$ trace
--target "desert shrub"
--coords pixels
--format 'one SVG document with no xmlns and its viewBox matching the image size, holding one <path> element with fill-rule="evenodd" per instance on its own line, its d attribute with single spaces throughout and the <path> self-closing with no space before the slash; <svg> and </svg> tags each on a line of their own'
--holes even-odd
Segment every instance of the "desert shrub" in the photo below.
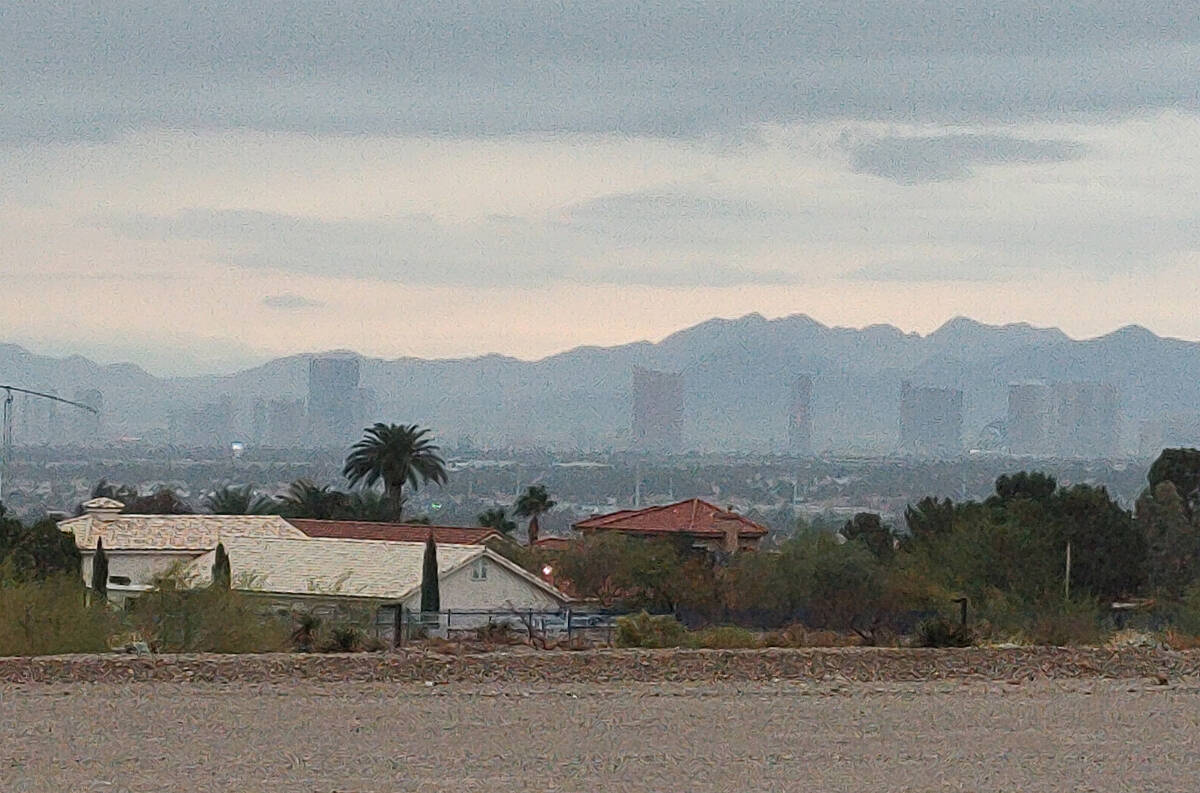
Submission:
<svg viewBox="0 0 1200 793">
<path fill-rule="evenodd" d="M 1103 643 L 1105 636 L 1099 604 L 1093 601 L 1050 602 L 1040 608 L 1025 632 L 1026 640 L 1035 645 L 1058 646 L 1095 646 Z"/>
<path fill-rule="evenodd" d="M 717 626 L 703 629 L 684 636 L 683 646 L 710 649 L 732 649 L 755 648 L 763 646 L 763 637 L 759 634 L 743 628 L 734 626 Z"/>
<path fill-rule="evenodd" d="M 344 625 L 333 628 L 327 639 L 321 646 L 321 650 L 325 652 L 356 652 L 363 649 L 365 640 L 363 631 L 357 627 Z"/>
<path fill-rule="evenodd" d="M 176 575 L 170 574 L 156 580 L 156 589 L 140 596 L 130 616 L 132 623 L 147 639 L 153 650 L 160 652 L 186 652 L 245 653 L 282 651 L 290 648 L 289 626 L 286 620 L 264 613 L 261 603 L 242 593 L 222 588 L 189 588 Z"/>
<path fill-rule="evenodd" d="M 474 631 L 474 638 L 479 641 L 491 644 L 507 644 L 511 643 L 515 640 L 513 627 L 509 622 L 494 622 L 481 626 Z"/>
<path fill-rule="evenodd" d="M 385 640 L 378 636 L 371 635 L 363 637 L 361 649 L 366 652 L 382 652 L 390 648 Z"/>
<path fill-rule="evenodd" d="M 859 635 L 828 630 L 813 630 L 801 624 L 792 624 L 778 630 L 765 632 L 762 637 L 762 645 L 768 647 L 832 647 L 859 646 L 864 642 Z"/>
<path fill-rule="evenodd" d="M 968 647 L 973 645 L 976 637 L 973 630 L 968 626 L 957 623 L 953 623 L 940 616 L 922 621 L 918 626 L 914 638 L 914 646 L 930 648 L 961 647 Z"/>
<path fill-rule="evenodd" d="M 1200 581 L 1186 588 L 1178 601 L 1165 605 L 1162 610 L 1166 619 L 1172 630 L 1178 634 L 1200 636 Z"/>
<path fill-rule="evenodd" d="M 614 639 L 615 645 L 619 647 L 634 647 L 657 648 L 682 646 L 687 640 L 687 629 L 672 616 L 652 616 L 643 611 L 639 614 L 617 618 Z"/>
<path fill-rule="evenodd" d="M 106 604 L 85 605 L 85 590 L 77 574 L 50 575 L 42 579 L 0 581 L 0 655 L 36 655 L 93 652 L 102 652 L 108 650 L 108 638 L 117 628 L 115 617 Z"/>
<path fill-rule="evenodd" d="M 321 618 L 314 613 L 305 611 L 292 614 L 293 625 L 290 637 L 291 643 L 294 649 L 300 652 L 312 652 L 317 646 L 322 623 Z"/>
</svg>

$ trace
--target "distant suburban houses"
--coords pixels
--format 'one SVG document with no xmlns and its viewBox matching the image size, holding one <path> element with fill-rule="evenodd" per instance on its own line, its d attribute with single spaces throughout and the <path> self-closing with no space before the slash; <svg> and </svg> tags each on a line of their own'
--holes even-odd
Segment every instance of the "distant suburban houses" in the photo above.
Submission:
<svg viewBox="0 0 1200 793">
<path fill-rule="evenodd" d="M 174 515 L 123 515 L 121 502 L 102 498 L 85 502 L 83 515 L 59 522 L 60 529 L 73 535 L 82 557 L 81 574 L 90 588 L 97 543 L 102 543 L 108 564 L 107 597 L 119 606 L 153 587 L 156 578 L 174 570 L 190 586 L 205 586 L 211 580 L 213 556 L 219 543 L 229 556 L 232 588 L 263 598 L 266 604 L 277 608 L 302 606 L 321 613 L 366 606 L 374 610 L 377 624 L 391 626 L 396 608 L 419 609 L 422 563 L 427 538 L 435 538 L 442 610 L 485 611 L 559 610 L 571 600 L 566 594 L 482 544 L 501 535 L 493 530 L 457 527 L 284 519 L 280 516 Z"/>
<path fill-rule="evenodd" d="M 59 528 L 72 534 L 82 557 L 81 576 L 89 588 L 98 545 L 102 543 L 108 568 L 107 597 L 119 607 L 152 588 L 159 577 L 174 572 L 187 586 L 202 587 L 210 584 L 217 545 L 222 545 L 229 559 L 231 588 L 261 599 L 264 607 L 280 611 L 301 609 L 330 614 L 365 608 L 371 611 L 379 636 L 388 635 L 399 608 L 419 611 L 423 559 L 428 538 L 436 543 L 441 610 L 461 612 L 456 627 L 471 627 L 470 612 L 478 612 L 478 624 L 488 623 L 487 612 L 539 612 L 562 609 L 573 601 L 553 583 L 553 571 L 547 566 L 542 577 L 531 573 L 496 550 L 515 541 L 492 528 L 286 518 L 276 515 L 124 514 L 122 502 L 100 497 L 83 504 L 83 515 L 60 521 Z M 697 498 L 671 504 L 594 516 L 574 524 L 577 538 L 612 533 L 645 538 L 680 538 L 699 551 L 722 553 L 756 550 L 768 529 L 733 512 Z M 534 541 L 538 550 L 565 551 L 577 540 L 572 538 L 548 537 Z"/>
<path fill-rule="evenodd" d="M 573 528 L 583 535 L 611 532 L 643 537 L 678 537 L 690 540 L 692 546 L 714 552 L 752 551 L 757 549 L 761 541 L 769 533 L 766 528 L 728 509 L 722 509 L 701 499 L 691 499 L 671 504 L 635 510 L 623 510 L 604 515 L 595 516 L 575 523 Z"/>
</svg>

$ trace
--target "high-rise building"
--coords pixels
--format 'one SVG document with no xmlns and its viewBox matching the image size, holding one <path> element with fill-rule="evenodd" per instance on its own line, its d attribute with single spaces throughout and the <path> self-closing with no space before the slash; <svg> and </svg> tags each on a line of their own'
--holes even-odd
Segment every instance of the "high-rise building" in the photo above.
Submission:
<svg viewBox="0 0 1200 793">
<path fill-rule="evenodd" d="M 171 444 L 184 447 L 213 448 L 225 447 L 234 439 L 232 398 L 228 395 L 224 395 L 216 402 L 208 403 L 196 408 L 178 408 L 170 411 L 168 415 L 168 437 Z"/>
<path fill-rule="evenodd" d="M 646 450 L 669 452 L 679 452 L 683 446 L 684 391 L 682 375 L 636 367 L 633 373 L 632 434 L 635 447 Z"/>
<path fill-rule="evenodd" d="M 265 430 L 262 441 L 263 445 L 273 448 L 290 448 L 304 445 L 306 438 L 306 418 L 305 401 L 301 399 L 290 400 L 278 399 L 267 402 L 267 416 Z"/>
<path fill-rule="evenodd" d="M 900 447 L 902 452 L 922 456 L 947 456 L 960 454 L 962 450 L 963 392 L 958 389 L 918 386 L 906 381 L 901 384 L 900 415 Z"/>
<path fill-rule="evenodd" d="M 92 444 L 100 441 L 102 433 L 102 418 L 104 411 L 104 400 L 102 392 L 96 388 L 76 390 L 72 398 L 75 402 L 90 407 L 96 411 L 95 413 L 69 407 L 70 420 L 68 424 L 69 430 L 68 435 L 73 443 Z"/>
<path fill-rule="evenodd" d="M 1114 457 L 1120 449 L 1119 393 L 1114 385 L 1097 382 L 1057 383 L 1054 388 L 1055 414 L 1051 434 L 1051 453 L 1057 456 L 1093 459 Z"/>
<path fill-rule="evenodd" d="M 794 454 L 806 455 L 812 453 L 812 413 L 811 409 L 813 378 L 810 374 L 799 375 L 792 385 L 790 407 L 788 417 L 788 451 Z"/>
<path fill-rule="evenodd" d="M 1054 412 L 1051 388 L 1042 381 L 1010 382 L 1008 394 L 1008 407 L 1006 427 L 1007 445 L 1010 453 L 1016 455 L 1043 455 L 1049 453 L 1050 433 Z"/>
<path fill-rule="evenodd" d="M 360 403 L 359 390 L 360 365 L 357 356 L 346 354 L 321 356 L 312 359 L 309 366 L 308 421 L 311 442 L 319 446 L 341 444 L 354 437 L 357 430 L 356 417 Z"/>
</svg>

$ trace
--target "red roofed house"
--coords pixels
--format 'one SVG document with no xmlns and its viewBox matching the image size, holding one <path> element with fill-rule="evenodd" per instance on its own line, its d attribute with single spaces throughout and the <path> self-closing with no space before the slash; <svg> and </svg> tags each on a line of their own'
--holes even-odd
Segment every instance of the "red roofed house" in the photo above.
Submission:
<svg viewBox="0 0 1200 793">
<path fill-rule="evenodd" d="M 326 520 L 289 518 L 286 521 L 308 537 L 403 542 L 424 542 L 432 532 L 436 544 L 481 545 L 491 540 L 505 536 L 493 528 L 441 526 L 418 524 L 384 523 L 357 521 Z"/>
<path fill-rule="evenodd" d="M 641 537 L 690 537 L 693 545 L 711 551 L 723 551 L 756 550 L 760 541 L 769 533 L 766 528 L 729 510 L 725 510 L 700 499 L 692 499 L 676 503 L 637 510 L 623 510 L 605 515 L 594 516 L 574 524 L 573 529 L 585 535 L 602 532 L 614 532 Z"/>
</svg>

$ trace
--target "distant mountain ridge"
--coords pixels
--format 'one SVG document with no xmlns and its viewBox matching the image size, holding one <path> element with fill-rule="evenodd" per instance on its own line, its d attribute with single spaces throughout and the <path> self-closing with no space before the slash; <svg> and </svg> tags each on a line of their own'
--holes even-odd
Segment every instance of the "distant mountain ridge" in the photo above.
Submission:
<svg viewBox="0 0 1200 793">
<path fill-rule="evenodd" d="M 930 334 L 907 333 L 887 324 L 859 329 L 827 326 L 801 313 L 772 320 L 750 313 L 737 319 L 712 319 L 676 332 L 656 343 L 641 341 L 610 347 L 582 346 L 532 362 L 495 354 L 462 359 L 360 358 L 361 385 L 373 392 L 377 418 L 428 425 L 446 442 L 468 439 L 479 445 L 594 449 L 629 447 L 632 371 L 637 366 L 682 373 L 685 384 L 685 446 L 704 451 L 770 451 L 785 447 L 791 384 L 799 373 L 813 374 L 814 448 L 842 451 L 888 452 L 896 446 L 900 381 L 959 388 L 964 392 L 966 441 L 970 442 L 985 424 L 1006 414 L 1007 383 L 1022 380 L 1073 381 L 1096 380 L 1115 384 L 1122 396 L 1122 448 L 1134 450 L 1139 422 L 1200 412 L 1200 343 L 1161 337 L 1140 326 L 1128 326 L 1096 338 L 1073 340 L 1060 330 L 1018 323 L 996 326 L 957 316 Z M 105 394 L 107 430 L 114 434 L 162 438 L 170 409 L 197 407 L 228 396 L 236 412 L 232 434 L 248 435 L 254 401 L 306 396 L 309 354 L 293 355 L 229 375 L 160 379 L 131 364 L 100 365 L 79 356 L 56 358 L 35 355 L 15 345 L 0 345 L 0 382 L 51 389 L 65 397 L 89 387 Z"/>
</svg>

